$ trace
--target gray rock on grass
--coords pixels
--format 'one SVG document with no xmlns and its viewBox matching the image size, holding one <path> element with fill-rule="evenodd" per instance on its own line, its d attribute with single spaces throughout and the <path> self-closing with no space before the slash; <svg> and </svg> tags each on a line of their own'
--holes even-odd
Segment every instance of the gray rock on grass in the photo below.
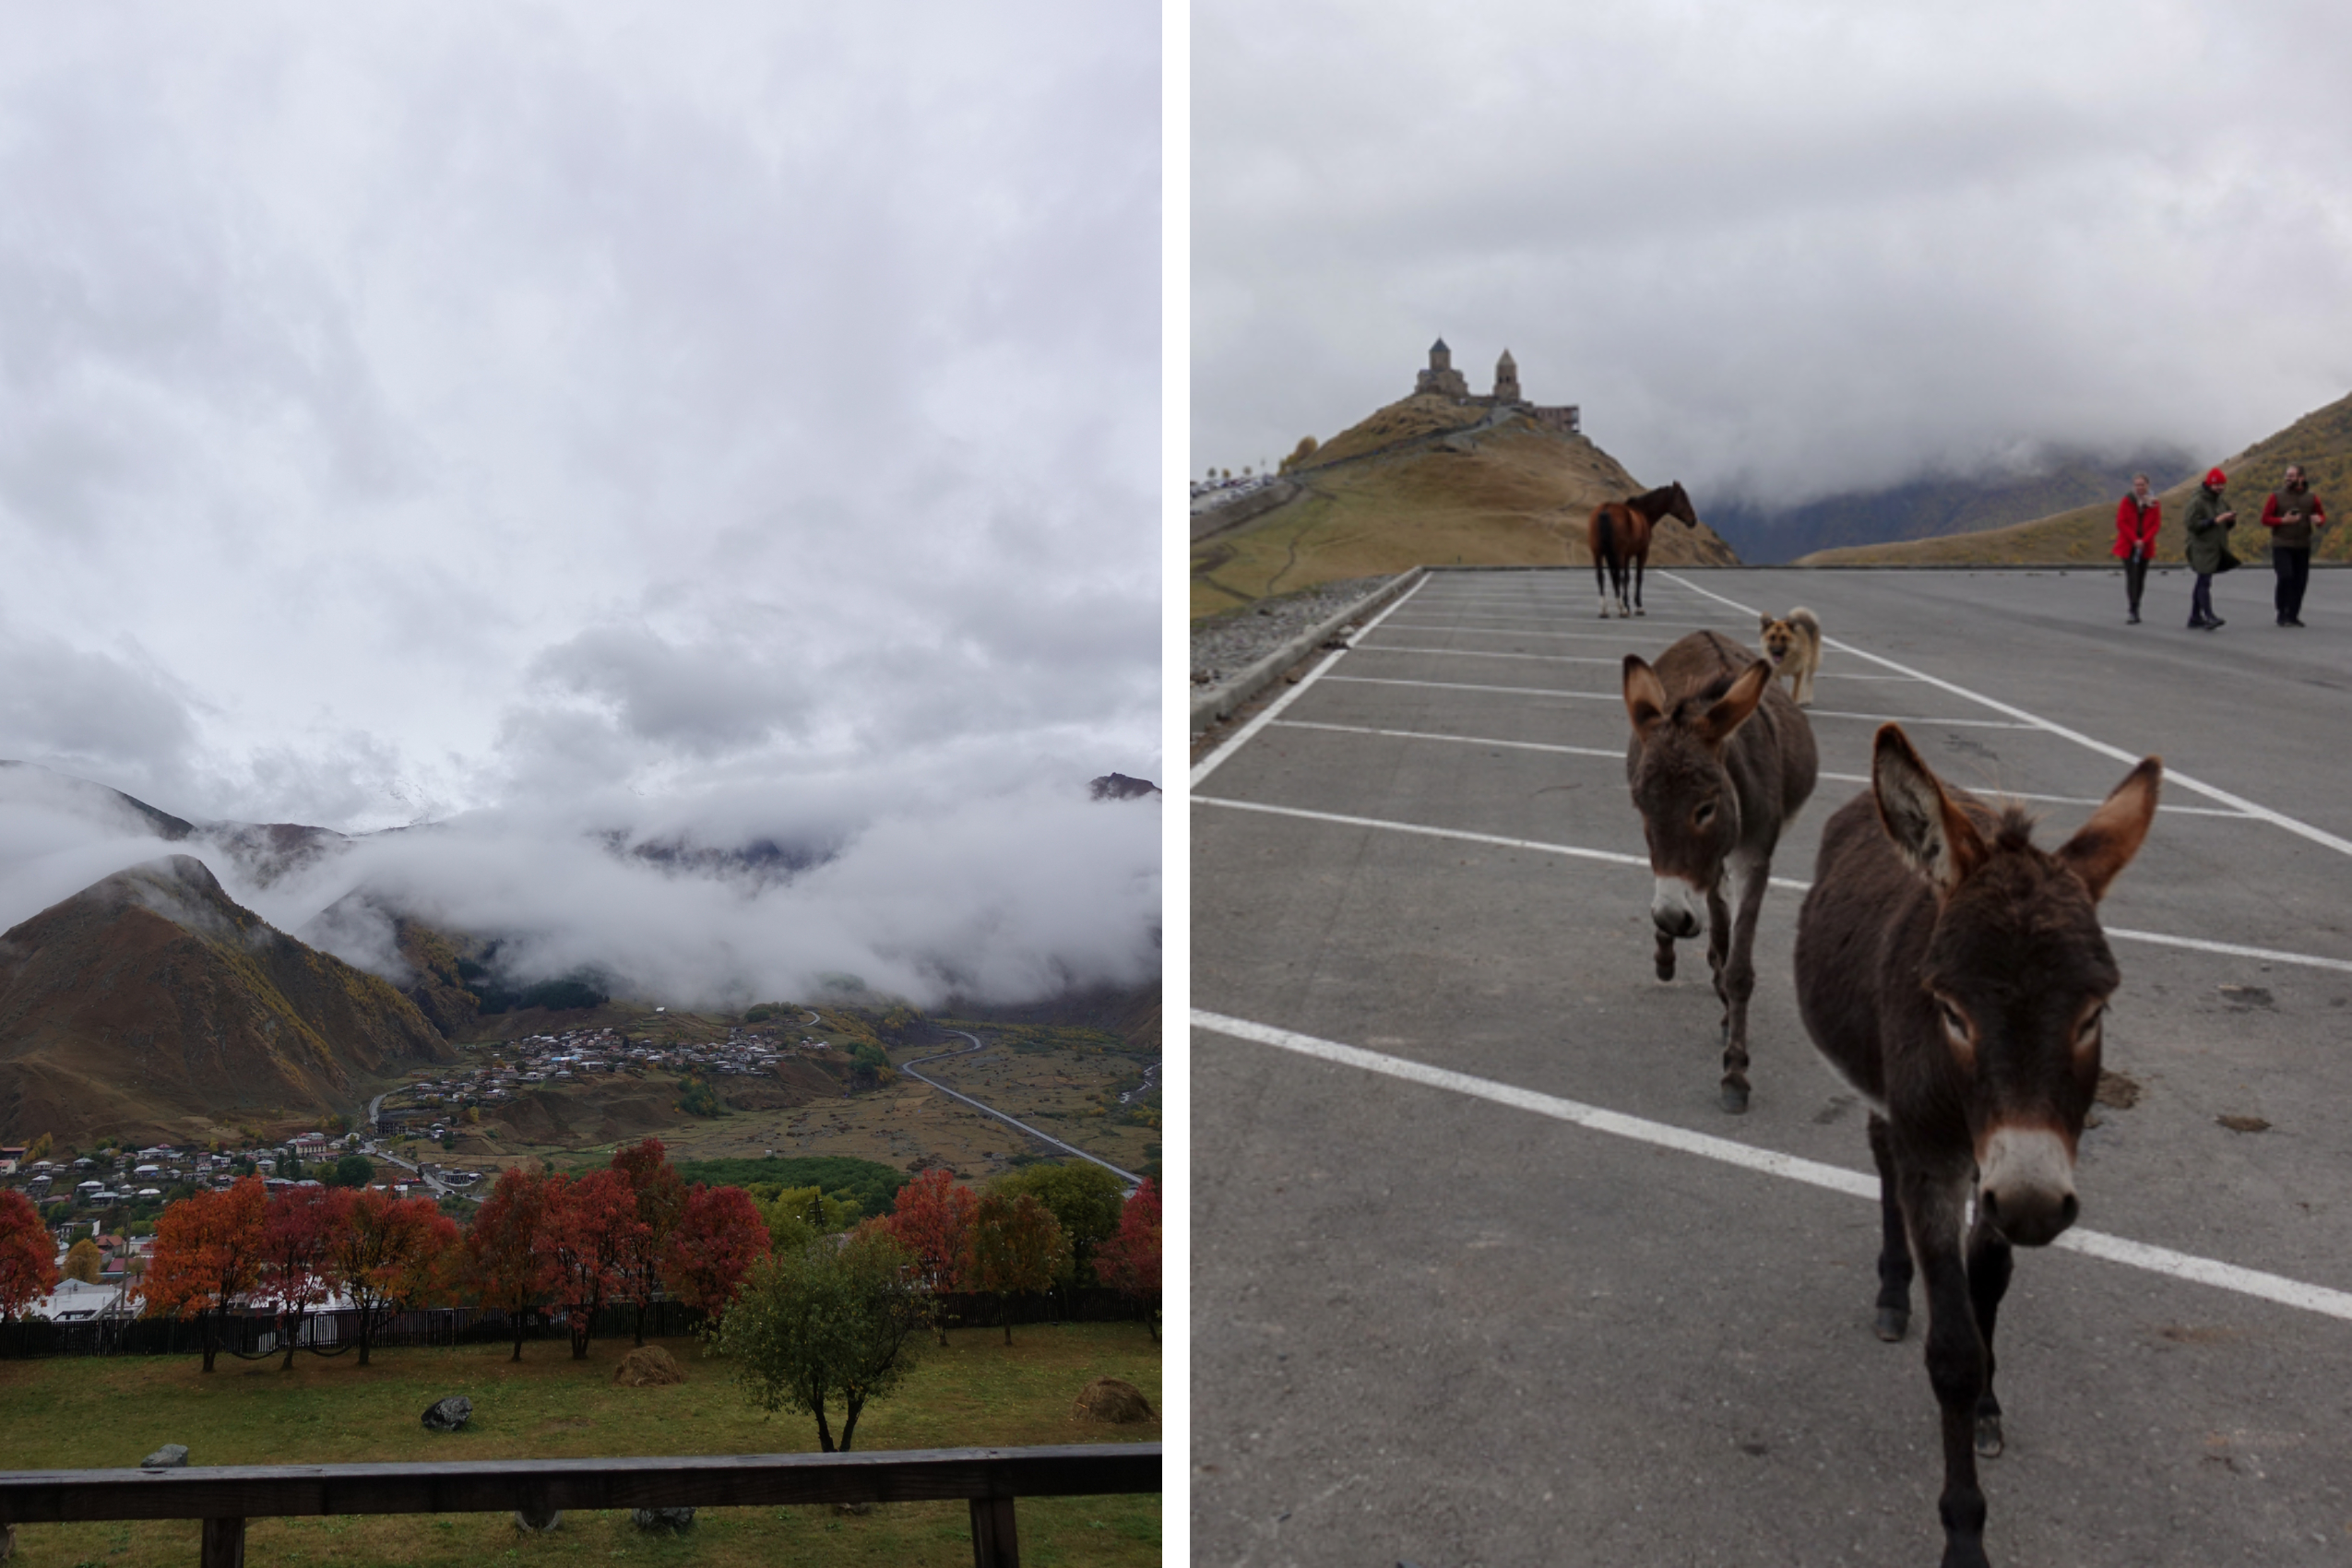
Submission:
<svg viewBox="0 0 2352 1568">
<path fill-rule="evenodd" d="M 517 1530 L 542 1533 L 559 1528 L 563 1516 L 562 1510 L 535 1511 L 519 1507 L 512 1515 Z"/>
<path fill-rule="evenodd" d="M 167 1443 L 145 1457 L 140 1463 L 141 1469 L 155 1469 L 186 1467 L 190 1450 L 184 1444 Z"/>
<path fill-rule="evenodd" d="M 634 1510 L 631 1516 L 633 1524 L 640 1530 L 659 1533 L 683 1533 L 693 1528 L 695 1512 L 694 1507 L 662 1507 L 659 1508 L 640 1508 Z"/>
<path fill-rule="evenodd" d="M 467 1423 L 472 1412 L 471 1401 L 464 1396 L 454 1396 L 438 1401 L 424 1411 L 422 1418 L 422 1426 L 431 1431 L 456 1431 Z"/>
</svg>

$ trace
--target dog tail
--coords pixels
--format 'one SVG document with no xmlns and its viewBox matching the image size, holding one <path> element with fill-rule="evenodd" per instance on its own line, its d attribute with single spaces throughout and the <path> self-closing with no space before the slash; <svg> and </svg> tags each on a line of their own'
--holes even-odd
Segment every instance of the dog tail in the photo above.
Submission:
<svg viewBox="0 0 2352 1568">
<path fill-rule="evenodd" d="M 1818 619 L 1811 610 L 1800 607 L 1791 611 L 1786 619 L 1806 628 L 1818 642 L 1821 633 L 1821 626 Z"/>
</svg>

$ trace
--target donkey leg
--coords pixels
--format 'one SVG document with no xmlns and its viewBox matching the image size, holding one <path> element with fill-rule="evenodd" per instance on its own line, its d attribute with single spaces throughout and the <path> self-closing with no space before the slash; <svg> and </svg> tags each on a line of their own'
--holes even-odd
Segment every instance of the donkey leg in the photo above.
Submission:
<svg viewBox="0 0 2352 1568">
<path fill-rule="evenodd" d="M 1967 1256 L 1967 1271 L 1972 1308 L 1984 1348 L 1984 1385 L 1975 1411 L 1975 1451 L 1983 1457 L 1999 1456 L 2004 1445 L 2001 1408 L 1993 1387 L 1998 1364 L 1994 1343 L 1998 1313 L 2013 1273 L 2012 1245 L 1992 1228 L 1979 1221 L 1972 1235 Z"/>
<path fill-rule="evenodd" d="M 1731 924 L 1729 951 L 1719 978 L 1727 1012 L 1722 1101 L 1725 1110 L 1735 1113 L 1746 1111 L 1748 1100 L 1748 1010 L 1755 981 L 1752 953 L 1757 920 L 1769 880 L 1769 864 L 1765 860 L 1745 866 L 1736 855 L 1727 866 L 1727 878 L 1736 881 L 1736 911 Z"/>
<path fill-rule="evenodd" d="M 1938 1511 L 1946 1535 L 1942 1568 L 1990 1568 L 1981 1545 L 1987 1510 L 1977 1472 L 1976 1412 L 1986 1387 L 1985 1348 L 1974 1316 L 1968 1271 L 1961 1252 L 1965 1182 L 1913 1172 L 1903 1175 L 1900 1197 L 1925 1284 L 1929 1318 L 1925 1363 L 1939 1407 L 1945 1470 Z"/>
<path fill-rule="evenodd" d="M 1885 1343 L 1899 1342 L 1907 1333 L 1910 1313 L 1909 1295 L 1914 1268 L 1899 1202 L 1888 1126 L 1883 1116 L 1873 1112 L 1869 1116 L 1869 1140 L 1881 1182 L 1882 1244 L 1877 1267 L 1880 1282 L 1873 1332 Z"/>
</svg>

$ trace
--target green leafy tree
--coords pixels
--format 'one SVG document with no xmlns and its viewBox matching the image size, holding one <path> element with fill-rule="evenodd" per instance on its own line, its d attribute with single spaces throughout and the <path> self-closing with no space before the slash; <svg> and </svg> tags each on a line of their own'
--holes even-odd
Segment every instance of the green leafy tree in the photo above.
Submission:
<svg viewBox="0 0 2352 1568">
<path fill-rule="evenodd" d="M 1117 1231 L 1125 1200 L 1125 1184 L 1107 1169 L 1084 1160 L 1027 1165 L 1000 1176 L 992 1184 L 996 1191 L 1008 1194 L 1031 1194 L 1052 1213 L 1070 1246 L 1072 1272 L 1062 1277 L 1082 1285 L 1103 1283 L 1094 1264 L 1099 1248 Z"/>
<path fill-rule="evenodd" d="M 1012 1298 L 1043 1292 L 1066 1275 L 1070 1263 L 1069 1245 L 1051 1212 L 1032 1194 L 992 1191 L 981 1195 L 974 1209 L 970 1231 L 970 1255 L 966 1276 L 971 1289 L 998 1296 L 1006 1346 L 1012 1345 Z"/>
<path fill-rule="evenodd" d="M 746 1189 L 770 1237 L 774 1252 L 796 1252 L 813 1241 L 849 1230 L 860 1222 L 862 1205 L 844 1190 L 828 1194 L 817 1187 L 784 1187 L 758 1182 Z"/>
<path fill-rule="evenodd" d="M 923 1341 L 922 1320 L 906 1253 L 886 1233 L 870 1227 L 839 1246 L 823 1239 L 796 1251 L 773 1253 L 754 1267 L 713 1337 L 714 1349 L 734 1362 L 734 1377 L 752 1402 L 771 1414 L 781 1408 L 814 1416 L 822 1453 L 849 1452 L 858 1420 L 867 1403 L 892 1393 L 916 1365 Z M 827 1416 L 828 1406 L 838 1406 L 844 1417 L 837 1451 Z"/>
<path fill-rule="evenodd" d="M 342 1155 L 320 1179 L 329 1187 L 363 1188 L 373 1183 L 375 1176 L 375 1165 L 364 1156 L 355 1152 Z"/>
</svg>

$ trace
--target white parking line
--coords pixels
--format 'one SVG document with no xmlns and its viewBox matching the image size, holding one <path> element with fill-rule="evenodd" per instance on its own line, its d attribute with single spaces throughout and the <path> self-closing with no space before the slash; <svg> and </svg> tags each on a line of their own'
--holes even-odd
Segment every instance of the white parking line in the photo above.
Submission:
<svg viewBox="0 0 2352 1568">
<path fill-rule="evenodd" d="M 1563 689 L 1360 676 L 1330 675 L 1325 678 L 1336 683 L 1386 685 L 1501 694 L 1622 704 L 1621 692 L 1581 692 Z M 1815 709 L 1807 711 L 1812 719 L 1837 719 L 1874 723 L 1897 722 L 1907 725 L 2021 731 L 2038 731 L 2042 726 L 2017 721 L 1861 713 Z"/>
<path fill-rule="evenodd" d="M 1824 637 L 1823 646 L 1859 657 L 1970 700 L 2116 760 L 2132 764 L 2142 759 L 2132 753 L 2058 724 L 2022 708 L 1927 674 L 1848 644 Z M 2261 819 L 2291 833 L 2346 855 L 2352 855 L 2351 841 L 2168 767 L 2164 780 Z M 1686 582 L 1681 585 L 1746 613 L 1757 613 L 1729 598 Z"/>
<path fill-rule="evenodd" d="M 1470 649 L 1449 649 L 1384 644 L 1369 645 L 1360 640 L 1355 645 L 1355 651 L 1363 652 L 1409 654 L 1445 657 L 1510 659 L 1599 665 L 1621 669 L 1623 659 L 1600 656 L 1545 655 L 1514 651 Z"/>
<path fill-rule="evenodd" d="M 1457 735 L 1279 719 L 1271 727 L 1414 740 L 1420 740 L 1596 757 L 1622 762 L 1625 750 L 1502 740 L 1489 737 Z M 1982 791 L 1997 799 L 2037 803 L 2092 806 L 2103 803 L 2099 799 L 2001 790 Z M 2242 812 L 2215 808 L 2159 804 L 2158 812 L 2241 820 L 2261 820 Z M 1821 772 L 1818 780 L 1866 785 L 1872 781 L 1864 776 Z"/>
<path fill-rule="evenodd" d="M 1190 1014 L 1192 1026 L 1233 1039 L 1517 1109 L 1594 1131 L 1875 1202 L 1880 1196 L 1877 1176 L 1774 1151 L 1398 1057 L 1195 1008 Z M 2352 1293 L 2079 1228 L 2061 1233 L 2052 1247 L 2352 1322 Z"/>
<path fill-rule="evenodd" d="M 1647 857 L 1458 829 L 1199 795 L 1192 796 L 1193 804 L 1513 849 L 1650 869 Z M 2352 973 L 2351 960 L 2107 926 L 2105 935 L 2120 940 L 2296 966 Z M 1774 875 L 1768 885 L 1801 892 L 1812 885 L 1802 880 Z"/>
</svg>

